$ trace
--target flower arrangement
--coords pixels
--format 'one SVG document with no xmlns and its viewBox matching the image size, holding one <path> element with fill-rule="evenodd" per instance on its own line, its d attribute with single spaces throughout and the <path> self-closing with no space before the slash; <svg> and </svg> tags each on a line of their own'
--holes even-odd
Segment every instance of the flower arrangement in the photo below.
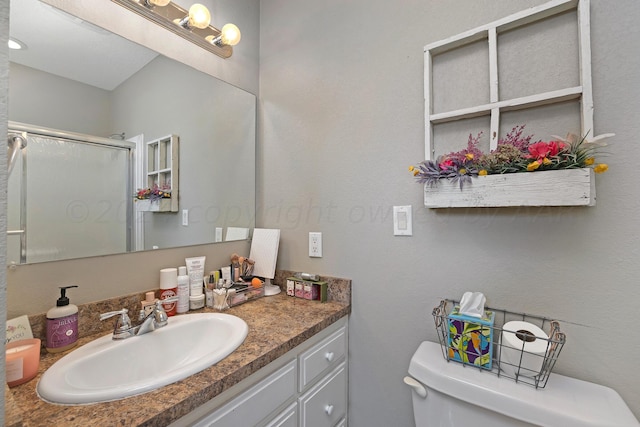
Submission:
<svg viewBox="0 0 640 427">
<path fill-rule="evenodd" d="M 136 200 L 149 200 L 152 202 L 157 201 L 164 198 L 171 198 L 171 189 L 169 186 L 165 185 L 159 187 L 158 185 L 154 185 L 153 188 L 138 189 L 135 196 Z"/>
<path fill-rule="evenodd" d="M 434 187 L 440 179 L 447 179 L 459 184 L 461 189 L 466 184 L 471 184 L 472 178 L 492 174 L 499 174 L 592 167 L 595 173 L 604 173 L 609 167 L 604 163 L 596 164 L 595 157 L 599 148 L 606 145 L 603 140 L 615 134 L 603 134 L 589 141 L 586 136 L 579 139 L 576 135 L 570 134 L 565 138 L 554 136 L 555 139 L 547 142 L 541 141 L 531 142 L 533 135 L 523 136 L 525 124 L 514 127 L 503 139 L 498 140 L 497 148 L 485 155 L 478 147 L 482 132 L 474 136 L 470 133 L 466 149 L 440 156 L 435 160 L 424 160 L 416 166 L 410 166 L 409 171 L 413 173 L 419 183 L 424 183 Z"/>
</svg>

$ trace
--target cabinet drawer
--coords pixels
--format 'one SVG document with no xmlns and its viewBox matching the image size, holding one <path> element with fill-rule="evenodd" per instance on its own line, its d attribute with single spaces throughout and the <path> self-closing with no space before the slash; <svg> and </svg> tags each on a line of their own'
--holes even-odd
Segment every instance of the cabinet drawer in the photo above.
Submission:
<svg viewBox="0 0 640 427">
<path fill-rule="evenodd" d="M 246 392 L 238 396 L 222 407 L 198 422 L 193 427 L 215 426 L 220 427 L 254 426 L 296 394 L 296 361 L 295 359 L 257 384 Z"/>
<path fill-rule="evenodd" d="M 346 328 L 343 327 L 319 343 L 303 353 L 299 356 L 300 364 L 300 370 L 299 391 L 303 391 L 306 387 L 341 362 L 346 353 L 347 345 L 347 335 Z"/>
<path fill-rule="evenodd" d="M 265 427 L 298 427 L 297 420 L 298 415 L 297 410 L 297 404 L 295 401 L 274 419 L 268 423 L 267 423 Z"/>
<path fill-rule="evenodd" d="M 347 387 L 346 364 L 342 363 L 336 370 L 331 373 L 316 386 L 300 398 L 299 403 L 301 427 L 333 427 L 339 421 L 346 416 L 347 400 Z"/>
</svg>

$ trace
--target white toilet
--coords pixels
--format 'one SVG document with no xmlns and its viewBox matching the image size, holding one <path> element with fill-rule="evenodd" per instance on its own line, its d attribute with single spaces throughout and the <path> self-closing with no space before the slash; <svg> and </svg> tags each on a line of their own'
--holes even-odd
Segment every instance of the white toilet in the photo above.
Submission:
<svg viewBox="0 0 640 427">
<path fill-rule="evenodd" d="M 573 427 L 613 427 L 640 426 L 638 421 L 618 393 L 607 387 L 555 374 L 551 375 L 545 388 L 539 389 L 471 367 L 466 367 L 458 363 L 445 361 L 439 343 L 422 342 L 410 361 L 409 375 L 404 381 L 413 388 L 413 405 L 416 427 L 522 427 L 526 426 Z"/>
</svg>

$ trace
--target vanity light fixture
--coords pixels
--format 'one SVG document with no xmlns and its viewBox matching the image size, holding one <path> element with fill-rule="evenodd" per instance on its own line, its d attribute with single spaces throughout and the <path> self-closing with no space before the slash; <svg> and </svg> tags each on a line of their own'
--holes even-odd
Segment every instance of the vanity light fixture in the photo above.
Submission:
<svg viewBox="0 0 640 427">
<path fill-rule="evenodd" d="M 200 4 L 193 4 L 188 11 L 169 0 L 111 0 L 114 2 L 180 36 L 205 49 L 223 58 L 229 58 L 233 52 L 232 47 L 240 41 L 241 36 L 239 28 L 232 24 L 227 24 L 220 30 L 210 25 L 211 15 L 208 9 Z"/>
</svg>

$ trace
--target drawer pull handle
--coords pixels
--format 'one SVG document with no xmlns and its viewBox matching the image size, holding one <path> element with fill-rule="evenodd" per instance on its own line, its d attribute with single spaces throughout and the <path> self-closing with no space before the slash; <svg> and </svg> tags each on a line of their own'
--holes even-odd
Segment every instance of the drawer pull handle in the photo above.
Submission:
<svg viewBox="0 0 640 427">
<path fill-rule="evenodd" d="M 331 416 L 332 413 L 334 408 L 333 405 L 326 405 L 325 408 L 325 413 L 329 416 Z"/>
<path fill-rule="evenodd" d="M 334 353 L 332 352 L 327 352 L 325 355 L 325 357 L 328 362 L 332 362 L 332 361 L 334 358 Z"/>
</svg>

